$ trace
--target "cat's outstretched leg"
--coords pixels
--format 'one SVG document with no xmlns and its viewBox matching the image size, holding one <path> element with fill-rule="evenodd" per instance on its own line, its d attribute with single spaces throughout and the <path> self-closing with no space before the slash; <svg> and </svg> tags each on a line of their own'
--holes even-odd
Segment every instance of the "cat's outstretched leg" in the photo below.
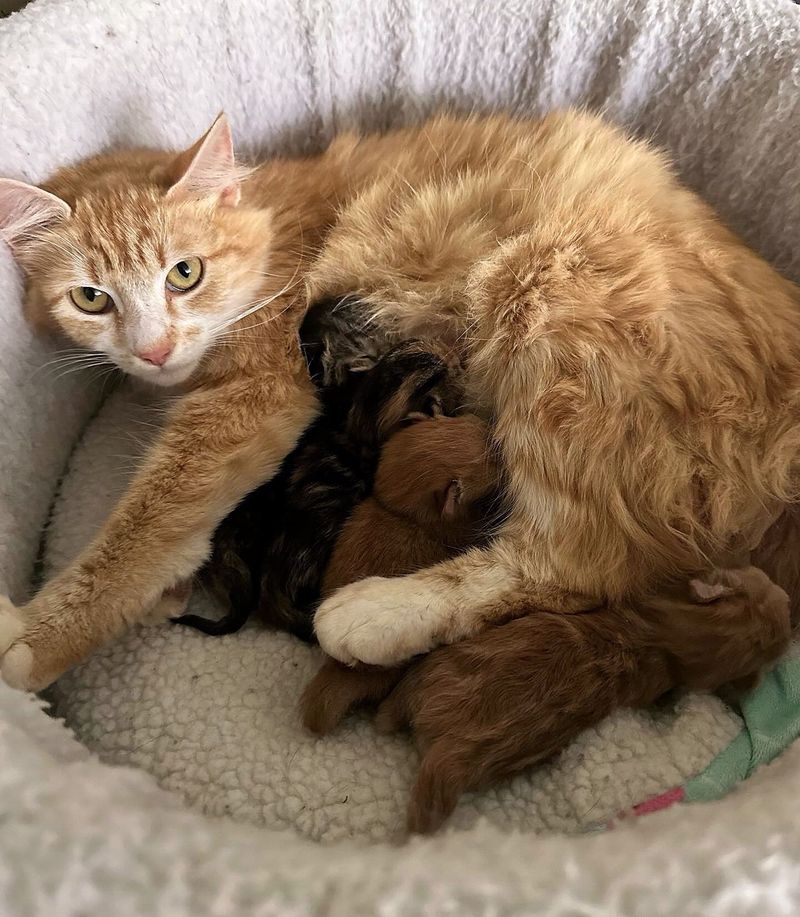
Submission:
<svg viewBox="0 0 800 917">
<path fill-rule="evenodd" d="M 357 662 L 386 666 L 398 664 L 442 644 L 449 644 L 473 635 L 490 623 L 505 621 L 539 611 L 554 611 L 569 614 L 587 610 L 599 604 L 593 597 L 567 592 L 554 586 L 537 585 L 532 577 L 526 576 L 518 561 L 524 556 L 514 542 L 500 536 L 496 541 L 414 574 L 394 578 L 372 577 L 342 588 L 322 604 L 315 614 L 315 632 L 322 648 L 332 657 L 350 665 Z"/>
<path fill-rule="evenodd" d="M 311 387 L 296 375 L 297 382 L 276 384 L 274 377 L 244 379 L 191 393 L 179 401 L 167 425 L 129 489 L 98 536 L 73 565 L 49 583 L 27 606 L 18 610 L 0 605 L 0 653 L 10 634 L 13 642 L 1 657 L 0 670 L 8 685 L 24 689 L 39 690 L 128 626 L 143 619 L 162 593 L 193 574 L 208 554 L 211 536 L 218 523 L 246 493 L 272 476 L 316 412 L 316 401 Z M 294 378 L 291 369 L 282 378 Z"/>
</svg>

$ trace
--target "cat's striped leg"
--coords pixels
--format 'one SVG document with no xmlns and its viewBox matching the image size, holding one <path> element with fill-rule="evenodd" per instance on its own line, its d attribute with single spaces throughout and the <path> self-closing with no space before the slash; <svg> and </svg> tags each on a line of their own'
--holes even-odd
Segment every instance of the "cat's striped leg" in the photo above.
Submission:
<svg viewBox="0 0 800 917">
<path fill-rule="evenodd" d="M 310 386 L 277 384 L 270 378 L 245 379 L 187 395 L 176 406 L 166 426 L 131 485 L 99 535 L 68 569 L 55 578 L 24 608 L 0 607 L 0 670 L 5 681 L 13 687 L 36 690 L 43 687 L 132 624 L 142 621 L 164 591 L 190 576 L 207 557 L 214 528 L 243 496 L 273 475 L 316 412 L 316 399 Z"/>
</svg>

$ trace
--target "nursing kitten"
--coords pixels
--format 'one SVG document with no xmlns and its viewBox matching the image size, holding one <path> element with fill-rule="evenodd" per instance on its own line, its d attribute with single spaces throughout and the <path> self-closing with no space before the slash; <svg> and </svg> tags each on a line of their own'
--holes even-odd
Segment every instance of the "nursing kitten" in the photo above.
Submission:
<svg viewBox="0 0 800 917">
<path fill-rule="evenodd" d="M 408 806 L 408 828 L 414 832 L 434 831 L 452 811 L 462 793 L 509 776 L 554 756 L 582 731 L 619 707 L 648 706 L 672 688 L 712 690 L 735 683 L 736 688 L 752 686 L 761 671 L 786 649 L 790 638 L 787 596 L 758 569 L 718 572 L 695 586 L 676 588 L 673 595 L 629 605 L 612 605 L 591 613 L 568 616 L 546 613 L 525 617 L 490 629 L 459 644 L 440 648 L 413 665 L 378 711 L 377 725 L 383 732 L 409 726 L 422 757 Z"/>
<path fill-rule="evenodd" d="M 465 641 L 439 648 L 406 667 L 349 667 L 329 658 L 309 684 L 300 703 L 304 725 L 320 736 L 333 731 L 349 710 L 364 704 L 380 704 L 375 722 L 382 732 L 409 727 L 422 758 L 408 804 L 407 826 L 410 832 L 433 832 L 451 814 L 463 792 L 484 786 L 554 757 L 582 731 L 620 707 L 645 707 L 673 688 L 709 690 L 731 687 L 738 691 L 752 686 L 761 671 L 786 649 L 790 636 L 787 596 L 758 569 L 749 569 L 716 572 L 664 595 L 632 605 L 611 605 L 584 614 L 564 615 L 542 612 L 492 627 Z M 388 534 L 397 552 L 402 542 Z"/>
<path fill-rule="evenodd" d="M 461 396 L 455 376 L 442 360 L 411 341 L 392 347 L 381 357 L 374 339 L 366 349 L 363 342 L 352 340 L 346 306 L 315 313 L 301 331 L 301 339 L 321 388 L 321 413 L 305 433 L 274 479 L 253 491 L 222 523 L 214 536 L 211 559 L 199 574 L 200 582 L 208 586 L 230 612 L 217 622 L 194 615 L 183 615 L 176 621 L 214 635 L 229 634 L 241 628 L 252 612 L 266 624 L 313 641 L 313 614 L 321 598 L 322 578 L 337 536 L 354 507 L 370 493 L 381 447 L 410 418 L 457 410 Z"/>
<path fill-rule="evenodd" d="M 472 415 L 423 419 L 395 433 L 382 448 L 372 492 L 355 507 L 338 535 L 323 580 L 323 595 L 329 595 L 340 587 L 372 575 L 393 576 L 430 566 L 487 539 L 501 519 L 500 472 L 491 455 L 489 430 L 486 424 Z"/>
<path fill-rule="evenodd" d="M 207 557 L 213 530 L 246 493 L 272 477 L 315 415 L 318 406 L 296 340 L 306 303 L 356 296 L 363 306 L 362 328 L 400 340 L 416 337 L 437 354 L 453 354 L 465 364 L 470 410 L 490 420 L 508 483 L 508 516 L 490 543 L 403 578 L 361 580 L 324 601 L 314 622 L 321 645 L 340 660 L 390 664 L 475 633 L 493 622 L 544 610 L 568 614 L 659 589 L 665 581 L 757 553 L 763 534 L 797 501 L 800 436 L 800 297 L 797 290 L 724 228 L 709 208 L 675 180 L 663 156 L 590 115 L 565 111 L 537 120 L 437 118 L 422 126 L 364 138 L 344 134 L 319 156 L 267 162 L 245 174 L 235 166 L 229 127 L 220 118 L 202 140 L 182 154 L 146 150 L 109 155 L 60 171 L 41 190 L 19 182 L 0 182 L 0 228 L 28 277 L 27 312 L 37 325 L 62 330 L 80 346 L 103 351 L 125 369 L 158 383 L 185 384 L 162 434 L 104 529 L 78 559 L 18 614 L 8 603 L 3 616 L 2 676 L 17 687 L 41 687 L 143 615 L 162 592 L 191 575 Z M 796 595 L 799 550 L 792 544 L 782 584 Z"/>
</svg>

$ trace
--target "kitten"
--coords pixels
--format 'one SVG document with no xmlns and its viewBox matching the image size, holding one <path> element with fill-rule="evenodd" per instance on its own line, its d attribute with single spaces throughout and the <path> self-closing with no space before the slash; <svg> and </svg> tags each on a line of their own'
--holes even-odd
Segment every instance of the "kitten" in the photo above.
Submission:
<svg viewBox="0 0 800 917">
<path fill-rule="evenodd" d="M 622 706 L 647 707 L 672 688 L 715 690 L 726 686 L 741 690 L 752 686 L 761 670 L 786 649 L 790 638 L 788 596 L 756 568 L 733 571 L 715 571 L 706 578 L 634 606 L 611 605 L 582 614 L 564 615 L 542 612 L 496 626 L 455 645 L 439 648 L 407 667 L 349 667 L 329 658 L 306 688 L 300 705 L 305 726 L 320 736 L 332 732 L 348 711 L 360 705 L 380 703 L 376 725 L 383 732 L 409 727 L 422 757 L 408 805 L 408 831 L 428 833 L 441 826 L 465 791 L 481 787 L 553 757 L 586 728 Z M 403 541 L 376 529 L 375 540 L 390 538 L 396 550 L 394 569 L 398 570 Z M 414 549 L 406 542 L 409 561 Z"/>
<path fill-rule="evenodd" d="M 246 493 L 274 476 L 316 414 L 318 404 L 296 341 L 307 302 L 356 296 L 364 308 L 360 326 L 399 340 L 417 338 L 436 353 L 462 359 L 471 411 L 491 421 L 508 485 L 508 515 L 491 541 L 408 577 L 360 580 L 322 602 L 314 622 L 322 647 L 341 660 L 393 664 L 501 621 L 545 608 L 564 614 L 647 593 L 729 556 L 755 553 L 764 533 L 797 500 L 800 435 L 800 295 L 721 224 L 712 211 L 674 179 L 664 157 L 589 114 L 565 111 L 538 120 L 437 118 L 422 126 L 369 137 L 340 136 L 320 156 L 267 162 L 244 174 L 235 164 L 230 131 L 223 117 L 184 154 L 142 150 L 100 157 L 61 171 L 40 189 L 17 182 L 0 182 L 0 228 L 28 277 L 27 312 L 35 324 L 64 331 L 80 346 L 102 351 L 129 371 L 158 382 L 185 385 L 164 431 L 102 532 L 77 560 L 23 609 L 24 628 L 10 605 L 4 610 L 2 674 L 14 686 L 40 688 L 147 612 L 162 592 L 191 575 L 207 557 L 214 529 Z M 793 564 L 780 569 L 795 593 L 799 552 L 790 546 Z"/>
<path fill-rule="evenodd" d="M 356 506 L 337 538 L 323 579 L 323 594 L 327 596 L 342 586 L 372 575 L 395 576 L 432 565 L 487 539 L 500 520 L 499 469 L 490 456 L 490 437 L 487 425 L 472 415 L 421 420 L 395 433 L 382 448 L 372 493 Z"/>
<path fill-rule="evenodd" d="M 321 597 L 322 579 L 335 541 L 353 508 L 370 493 L 382 444 L 403 424 L 416 417 L 456 411 L 461 396 L 454 372 L 439 358 L 410 341 L 391 347 L 381 356 L 376 340 L 367 343 L 354 335 L 345 304 L 316 313 L 301 329 L 301 339 L 313 373 L 321 388 L 321 411 L 273 480 L 252 492 L 222 523 L 214 536 L 212 557 L 199 576 L 230 612 L 217 622 L 194 615 L 183 615 L 175 620 L 213 635 L 229 634 L 241 628 L 253 611 L 269 626 L 287 631 L 307 641 L 313 641 L 313 614 Z"/>
<path fill-rule="evenodd" d="M 371 575 L 401 575 L 441 561 L 487 538 L 502 516 L 499 469 L 491 456 L 488 426 L 472 415 L 421 420 L 397 433 L 383 446 L 372 493 L 355 508 L 337 537 L 324 577 L 322 593 L 326 596 L 342 586 Z M 319 735 L 331 731 L 351 707 L 368 700 L 382 700 L 404 673 L 402 668 L 359 667 L 350 668 L 330 659 L 307 689 L 302 702 L 304 724 Z"/>
</svg>

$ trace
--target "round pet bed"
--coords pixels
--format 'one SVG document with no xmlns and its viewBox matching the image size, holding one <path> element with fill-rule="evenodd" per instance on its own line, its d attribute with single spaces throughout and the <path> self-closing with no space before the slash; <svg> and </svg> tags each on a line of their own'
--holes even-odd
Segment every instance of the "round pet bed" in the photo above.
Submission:
<svg viewBox="0 0 800 917">
<path fill-rule="evenodd" d="M 699 772 L 739 729 L 736 717 L 713 698 L 689 698 L 652 713 L 621 713 L 583 737 L 556 764 L 464 802 L 446 834 L 394 846 L 414 757 L 404 739 L 377 739 L 364 719 L 324 742 L 301 735 L 292 704 L 316 657 L 289 638 L 252 629 L 221 642 L 157 626 L 128 635 L 63 679 L 52 695 L 83 744 L 31 699 L 0 686 L 0 896 L 7 914 L 393 913 L 793 913 L 800 907 L 800 835 L 792 813 L 800 784 L 795 747 L 720 803 L 681 807 L 589 837 L 559 834 L 604 824 L 620 809 Z M 564 104 L 589 104 L 671 150 L 681 171 L 757 249 L 791 276 L 800 277 L 796 240 L 800 223 L 800 12 L 789 0 L 741 3 L 590 0 L 532 4 L 518 0 L 232 0 L 210 4 L 195 0 L 42 0 L 0 24 L 0 174 L 37 181 L 61 163 L 116 144 L 186 145 L 224 107 L 244 154 L 310 151 L 347 126 L 377 127 L 412 122 L 444 104 L 462 111 L 504 108 L 531 115 Z M 51 571 L 81 547 L 114 498 L 156 415 L 144 394 L 124 386 L 101 405 L 103 381 L 60 371 L 47 342 L 35 341 L 21 318 L 21 282 L 7 250 L 0 257 L 0 588 L 21 601 L 34 580 L 39 556 Z"/>
</svg>

